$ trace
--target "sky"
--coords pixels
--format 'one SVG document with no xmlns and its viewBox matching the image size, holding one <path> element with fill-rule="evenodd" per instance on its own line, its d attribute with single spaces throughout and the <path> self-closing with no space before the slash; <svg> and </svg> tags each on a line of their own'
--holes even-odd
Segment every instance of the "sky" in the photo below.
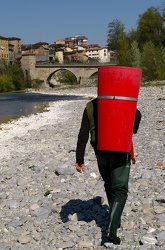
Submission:
<svg viewBox="0 0 165 250">
<path fill-rule="evenodd" d="M 124 25 L 126 33 L 137 27 L 139 15 L 144 13 L 149 7 L 165 7 L 165 0 L 84 0 L 80 1 L 76 0 L 27 0 L 8 0 L 6 1 L 0 0 L 0 36 L 9 37 L 16 37 L 20 38 L 22 44 L 31 44 L 39 42 L 46 42 L 52 45 L 56 40 L 63 39 L 80 34 L 88 38 L 88 44 L 98 44 L 103 47 L 107 45 L 108 24 L 114 20 L 120 20 Z"/>
</svg>

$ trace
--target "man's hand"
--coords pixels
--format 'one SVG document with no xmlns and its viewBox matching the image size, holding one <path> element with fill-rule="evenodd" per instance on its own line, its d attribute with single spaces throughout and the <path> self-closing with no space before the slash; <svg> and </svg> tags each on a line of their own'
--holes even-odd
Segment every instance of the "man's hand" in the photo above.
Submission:
<svg viewBox="0 0 165 250">
<path fill-rule="evenodd" d="M 134 163 L 135 165 L 136 161 L 133 157 L 132 162 L 133 165 Z"/>
<path fill-rule="evenodd" d="M 81 173 L 85 172 L 84 171 L 84 166 L 85 168 L 84 164 L 75 163 L 77 164 L 75 166 L 77 171 Z"/>
</svg>

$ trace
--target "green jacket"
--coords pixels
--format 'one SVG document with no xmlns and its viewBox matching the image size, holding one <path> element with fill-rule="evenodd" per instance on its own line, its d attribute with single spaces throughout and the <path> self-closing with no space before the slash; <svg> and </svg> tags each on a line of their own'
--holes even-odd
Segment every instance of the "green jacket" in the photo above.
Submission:
<svg viewBox="0 0 165 250">
<path fill-rule="evenodd" d="M 88 102 L 86 106 L 87 114 L 90 124 L 90 142 L 92 146 L 94 146 L 96 142 L 96 131 L 94 113 L 94 102 L 96 102 L 96 99 L 91 100 L 90 102 Z"/>
</svg>

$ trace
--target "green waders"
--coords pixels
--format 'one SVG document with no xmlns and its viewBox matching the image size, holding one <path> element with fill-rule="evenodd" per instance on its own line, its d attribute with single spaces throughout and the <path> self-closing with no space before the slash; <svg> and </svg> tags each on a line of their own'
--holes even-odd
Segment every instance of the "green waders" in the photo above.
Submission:
<svg viewBox="0 0 165 250">
<path fill-rule="evenodd" d="M 108 225 L 106 233 L 106 235 L 109 239 L 109 241 L 115 244 L 120 244 L 120 239 L 121 238 L 117 237 L 117 230 L 119 226 L 120 222 L 120 219 L 124 208 L 124 204 L 117 202 L 113 201 L 110 203 L 109 212 Z"/>
<path fill-rule="evenodd" d="M 120 239 L 117 235 L 117 229 L 119 228 L 120 224 L 121 217 L 127 198 L 128 189 L 128 185 L 130 169 L 130 162 L 127 156 L 120 159 L 120 156 L 124 156 L 122 154 L 118 153 L 119 158 L 116 160 L 117 153 L 114 158 L 114 154 L 106 151 L 104 151 L 100 153 L 96 153 L 97 160 L 100 173 L 104 181 L 104 184 L 107 197 L 109 205 L 109 211 L 108 224 L 106 232 L 106 236 L 108 237 L 109 241 L 115 244 L 120 244 Z"/>
</svg>

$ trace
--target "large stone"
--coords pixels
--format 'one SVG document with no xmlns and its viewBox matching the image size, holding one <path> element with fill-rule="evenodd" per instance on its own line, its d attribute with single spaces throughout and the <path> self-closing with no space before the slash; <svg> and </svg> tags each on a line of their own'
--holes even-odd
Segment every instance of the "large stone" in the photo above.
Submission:
<svg viewBox="0 0 165 250">
<path fill-rule="evenodd" d="M 141 242 L 144 244 L 148 244 L 155 245 L 157 242 L 156 238 L 151 235 L 146 235 L 142 237 Z"/>
<path fill-rule="evenodd" d="M 31 237 L 27 235 L 21 235 L 20 237 L 19 235 L 18 241 L 22 244 L 26 244 L 30 242 L 31 241 Z"/>
<path fill-rule="evenodd" d="M 83 248 L 90 248 L 92 245 L 93 244 L 89 241 L 81 241 L 78 243 L 78 247 Z"/>
</svg>

